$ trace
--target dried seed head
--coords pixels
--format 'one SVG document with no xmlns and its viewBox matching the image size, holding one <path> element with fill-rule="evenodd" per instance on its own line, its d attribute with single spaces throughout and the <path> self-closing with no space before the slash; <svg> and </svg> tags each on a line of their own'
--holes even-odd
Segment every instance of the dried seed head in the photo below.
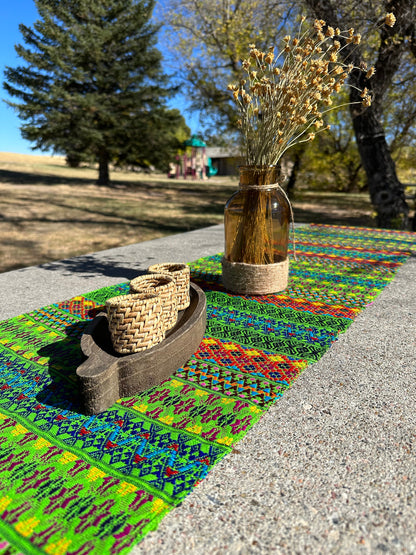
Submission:
<svg viewBox="0 0 416 555">
<path fill-rule="evenodd" d="M 292 143 L 291 138 L 295 137 L 293 143 L 314 139 L 315 133 L 307 133 L 312 130 L 325 131 L 322 113 L 335 103 L 331 95 L 340 91 L 349 73 L 357 67 L 343 64 L 338 53 L 345 40 L 359 44 L 362 37 L 352 29 L 342 35 L 340 30 L 329 26 L 322 20 L 315 20 L 314 28 L 306 31 L 300 28 L 294 39 L 287 35 L 283 41 L 283 51 L 279 49 L 279 55 L 275 54 L 276 50 L 271 46 L 263 52 L 251 44 L 246 61 L 242 60 L 242 74 L 247 78 L 228 86 L 237 105 L 240 119 L 238 123 L 245 139 L 247 158 L 247 163 L 275 163 Z M 361 99 L 364 106 L 371 106 L 371 97 L 368 89 L 364 89 Z M 371 77 L 375 69 L 361 68 L 367 77 Z M 268 126 L 263 125 L 267 121 Z"/>
<path fill-rule="evenodd" d="M 396 21 L 396 18 L 394 14 L 392 13 L 387 13 L 384 21 L 387 26 L 392 27 L 393 27 Z"/>
</svg>

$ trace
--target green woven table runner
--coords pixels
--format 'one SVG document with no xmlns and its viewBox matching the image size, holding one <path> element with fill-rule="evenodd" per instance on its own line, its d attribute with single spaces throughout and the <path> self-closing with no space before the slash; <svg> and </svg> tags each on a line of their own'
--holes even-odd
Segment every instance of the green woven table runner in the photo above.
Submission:
<svg viewBox="0 0 416 555">
<path fill-rule="evenodd" d="M 182 500 L 233 447 L 285 391 L 305 368 L 323 355 L 340 333 L 347 329 L 357 314 L 381 292 L 416 247 L 416 234 L 412 233 L 329 226 L 306 226 L 297 229 L 297 262 L 291 258 L 289 288 L 281 294 L 253 297 L 228 294 L 221 285 L 220 255 L 200 259 L 191 264 L 192 279 L 204 289 L 207 297 L 207 330 L 201 345 L 185 366 L 160 385 L 144 393 L 121 399 L 101 415 L 86 416 L 81 413 L 75 371 L 84 358 L 80 349 L 80 338 L 88 322 L 102 307 L 107 298 L 128 291 L 127 283 L 101 289 L 0 322 L 0 554 L 98 555 L 127 553 L 149 531 L 155 529 L 164 515 Z"/>
</svg>

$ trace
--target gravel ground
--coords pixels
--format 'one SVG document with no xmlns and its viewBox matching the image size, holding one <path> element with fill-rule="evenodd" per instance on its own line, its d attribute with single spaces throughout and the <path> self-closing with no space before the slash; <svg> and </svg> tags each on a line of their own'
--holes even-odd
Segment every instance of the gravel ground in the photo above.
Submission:
<svg viewBox="0 0 416 555">
<path fill-rule="evenodd" d="M 415 455 L 416 419 L 414 409 L 416 405 L 416 257 L 402 267 L 395 279 L 370 306 L 366 308 L 319 362 L 309 366 L 293 386 L 264 416 L 237 446 L 234 453 L 222 460 L 184 502 L 165 517 L 157 531 L 151 533 L 132 551 L 132 555 L 151 554 L 235 554 L 264 553 L 295 554 L 416 553 L 416 472 Z M 19 270 L 0 275 L 0 284 L 3 294 L 0 319 L 105 285 L 134 277 L 136 270 L 145 268 L 151 263 L 168 260 L 187 261 L 222 250 L 222 226 L 207 229 L 37 267 Z"/>
</svg>

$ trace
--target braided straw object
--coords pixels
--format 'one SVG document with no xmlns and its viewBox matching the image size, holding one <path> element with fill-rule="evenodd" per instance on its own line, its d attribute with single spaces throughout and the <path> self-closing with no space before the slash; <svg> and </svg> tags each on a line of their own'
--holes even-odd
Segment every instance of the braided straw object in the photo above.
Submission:
<svg viewBox="0 0 416 555">
<path fill-rule="evenodd" d="M 222 281 L 225 288 L 234 293 L 253 295 L 263 295 L 280 292 L 286 289 L 288 282 L 289 260 L 287 257 L 284 261 L 278 263 L 261 265 L 231 262 L 223 258 L 221 262 L 222 264 Z"/>
<path fill-rule="evenodd" d="M 111 298 L 106 301 L 106 306 L 108 317 L 108 323 L 114 350 L 119 353 L 124 354 L 129 354 L 145 350 L 157 344 L 163 340 L 165 335 L 165 330 L 161 322 L 162 309 L 160 296 L 149 293 L 135 294 L 123 295 Z"/>
<path fill-rule="evenodd" d="M 176 292 L 176 287 L 175 280 L 170 276 L 166 274 L 149 274 L 139 276 L 130 281 L 130 293 L 140 293 L 145 292 L 154 293 L 160 296 L 162 307 L 162 322 L 166 331 L 172 328 L 176 323 L 178 314 Z"/>
<path fill-rule="evenodd" d="M 184 310 L 190 305 L 190 268 L 186 264 L 174 263 L 163 263 L 153 265 L 148 268 L 148 273 L 165 274 L 170 276 L 175 280 L 176 288 L 177 306 L 178 310 Z"/>
</svg>

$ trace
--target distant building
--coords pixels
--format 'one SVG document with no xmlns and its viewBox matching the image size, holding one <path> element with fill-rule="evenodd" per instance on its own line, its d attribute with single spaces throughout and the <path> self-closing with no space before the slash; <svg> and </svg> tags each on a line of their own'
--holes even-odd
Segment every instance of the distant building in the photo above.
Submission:
<svg viewBox="0 0 416 555">
<path fill-rule="evenodd" d="M 241 153 L 237 147 L 206 147 L 206 155 L 209 160 L 210 158 L 210 165 L 217 170 L 216 176 L 238 176 L 238 167 L 244 163 L 244 160 Z"/>
</svg>

